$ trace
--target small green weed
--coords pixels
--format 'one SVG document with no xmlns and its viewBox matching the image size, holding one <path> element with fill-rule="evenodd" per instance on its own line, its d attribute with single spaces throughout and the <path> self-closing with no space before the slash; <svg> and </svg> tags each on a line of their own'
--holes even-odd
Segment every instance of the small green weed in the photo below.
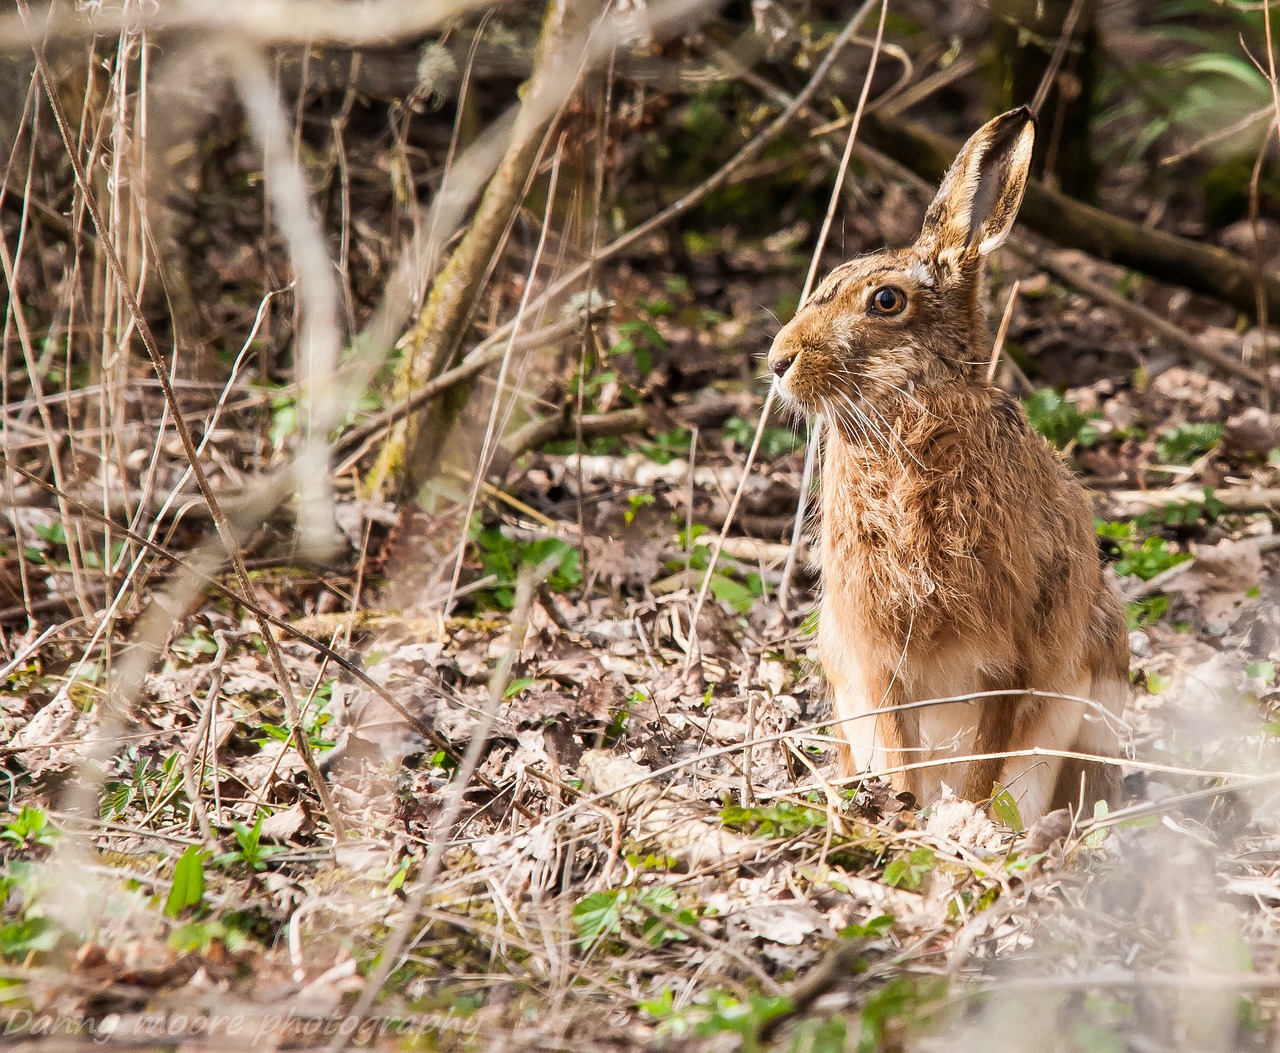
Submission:
<svg viewBox="0 0 1280 1053">
<path fill-rule="evenodd" d="M 1145 530 L 1166 527 L 1178 529 L 1213 523 L 1226 511 L 1226 505 L 1216 498 L 1211 487 L 1207 486 L 1203 488 L 1204 499 L 1200 501 L 1184 501 L 1168 503 L 1160 509 L 1151 511 L 1135 517 L 1132 523 Z"/>
<path fill-rule="evenodd" d="M 876 1053 L 891 1047 L 909 1026 L 926 1023 L 931 1006 L 941 1003 L 946 994 L 946 982 L 935 978 L 916 978 L 896 977 L 870 995 L 859 1011 L 860 1034 L 856 1048 L 858 1053 Z"/>
<path fill-rule="evenodd" d="M 229 953 L 234 953 L 251 942 L 250 938 L 244 931 L 222 920 L 212 919 L 206 921 L 192 922 L 175 929 L 170 935 L 168 941 L 171 948 L 180 953 L 194 953 L 206 956 L 210 954 L 215 944 L 221 944 Z"/>
<path fill-rule="evenodd" d="M 0 871 L 0 903 L 4 904 L 6 917 L 11 918 L 0 926 L 0 957 L 21 961 L 34 953 L 45 953 L 53 951 L 62 938 L 64 930 L 54 922 L 34 912 L 37 905 L 54 883 L 47 866 L 18 859 L 10 859 Z M 29 816 L 16 829 L 13 821 L 4 828 L 4 834 L 22 835 L 21 844 L 49 842 L 29 841 L 33 836 L 52 829 L 34 816 Z"/>
<path fill-rule="evenodd" d="M 617 327 L 621 338 L 608 349 L 608 356 L 630 355 L 638 370 L 643 374 L 647 374 L 652 370 L 654 356 L 667 348 L 667 343 L 653 323 L 640 319 L 632 319 L 622 323 Z"/>
<path fill-rule="evenodd" d="M 765 592 L 764 582 L 760 574 L 754 571 L 744 571 L 733 557 L 721 553 L 717 570 L 712 573 L 709 584 L 710 592 L 716 600 L 727 604 L 740 614 L 748 614 Z M 698 540 L 709 533 L 708 527 L 695 523 L 690 531 L 683 529 L 677 533 L 677 542 L 686 549 L 693 543 L 687 564 L 690 569 L 705 572 L 710 560 L 711 542 Z M 667 568 L 676 573 L 684 569 L 684 564 L 679 561 L 670 561 Z"/>
<path fill-rule="evenodd" d="M 1129 631 L 1134 631 L 1155 623 L 1167 614 L 1169 607 L 1169 600 L 1167 596 L 1158 593 L 1137 601 L 1125 602 L 1125 608 L 1126 626 Z"/>
<path fill-rule="evenodd" d="M 669 886 L 654 885 L 644 888 L 617 888 L 592 893 L 577 902 L 570 915 L 578 933 L 578 943 L 585 948 L 602 940 L 618 937 L 627 932 L 637 935 L 653 946 L 661 946 L 669 942 L 687 940 L 685 933 L 667 923 L 667 918 L 684 927 L 696 926 L 698 918 L 696 911 L 680 908 L 677 891 Z"/>
<path fill-rule="evenodd" d="M 1016 832 L 1021 832 L 1025 829 L 1016 800 L 1007 789 L 1001 789 L 994 797 L 992 801 L 992 811 L 998 821 L 1008 828 Z"/>
<path fill-rule="evenodd" d="M 47 953 L 55 949 L 63 935 L 63 930 L 49 919 L 37 915 L 0 925 L 0 957 L 20 961 L 35 953 Z"/>
<path fill-rule="evenodd" d="M 175 752 L 157 764 L 153 758 L 144 756 L 137 759 L 128 778 L 121 780 L 111 780 L 105 783 L 99 805 L 101 818 L 112 820 L 118 819 L 133 808 L 148 814 L 164 809 L 169 811 L 174 819 L 185 820 L 190 806 L 183 788 L 180 757 Z"/>
<path fill-rule="evenodd" d="M 1076 404 L 1051 388 L 1044 388 L 1035 392 L 1024 401 L 1028 418 L 1033 428 L 1059 449 L 1065 449 L 1073 444 L 1084 447 L 1092 446 L 1098 441 L 1099 429 L 1091 422 L 1101 418 L 1101 414 L 1096 411 L 1085 413 L 1080 411 Z"/>
<path fill-rule="evenodd" d="M 537 566 L 552 564 L 546 583 L 556 592 L 565 592 L 581 584 L 580 554 L 577 548 L 557 538 L 546 538 L 531 542 L 522 542 L 509 538 L 498 527 L 478 530 L 473 538 L 483 571 L 496 577 L 498 582 L 490 589 L 482 590 L 482 599 L 492 605 L 508 611 L 513 607 L 515 595 L 514 588 L 519 566 L 526 564 Z"/>
<path fill-rule="evenodd" d="M 629 494 L 628 501 L 628 507 L 624 513 L 624 524 L 630 526 L 642 508 L 653 506 L 656 502 L 656 496 L 650 493 Z"/>
<path fill-rule="evenodd" d="M 1221 439 L 1224 427 L 1218 423 L 1188 422 L 1164 431 L 1156 439 L 1156 454 L 1163 464 L 1186 465 L 1214 449 Z"/>
<path fill-rule="evenodd" d="M 233 822 L 232 826 L 237 845 L 236 849 L 218 856 L 211 860 L 215 866 L 226 867 L 242 865 L 256 872 L 267 870 L 267 862 L 271 857 L 287 851 L 283 846 L 266 845 L 261 843 L 261 830 L 265 815 L 260 812 L 252 828 L 240 822 Z"/>
<path fill-rule="evenodd" d="M 165 903 L 164 912 L 170 917 L 176 918 L 189 908 L 198 907 L 203 899 L 205 888 L 204 863 L 208 853 L 196 845 L 190 845 L 176 863 L 173 881 Z"/>
<path fill-rule="evenodd" d="M 1156 536 L 1149 536 L 1139 540 L 1140 530 L 1135 522 L 1116 521 L 1112 522 L 1099 522 L 1096 526 L 1097 536 L 1112 541 L 1119 555 L 1115 563 L 1116 573 L 1122 577 L 1133 575 L 1147 581 L 1166 570 L 1192 558 L 1188 553 L 1176 551 L 1166 539 Z"/>
<path fill-rule="evenodd" d="M 322 730 L 332 721 L 332 715 L 327 710 L 335 681 L 331 679 L 318 687 L 303 715 L 303 726 L 311 749 L 322 751 L 333 748 L 335 742 L 324 735 Z M 256 727 L 262 734 L 252 739 L 260 748 L 272 741 L 287 742 L 292 738 L 292 731 L 287 725 L 262 720 Z"/>
<path fill-rule="evenodd" d="M 722 809 L 720 815 L 722 824 L 727 828 L 747 833 L 752 836 L 770 839 L 800 836 L 827 827 L 826 813 L 818 809 L 783 802 L 769 805 L 751 807 L 731 806 Z"/>
<path fill-rule="evenodd" d="M 642 441 L 635 444 L 638 451 L 648 459 L 658 464 L 668 464 L 678 457 L 687 457 L 691 447 L 692 437 L 691 432 L 679 425 L 666 431 L 656 433 L 652 441 Z"/>
<path fill-rule="evenodd" d="M 170 647 L 170 651 L 188 663 L 196 662 L 215 655 L 218 650 L 218 644 L 207 627 L 198 624 L 191 633 L 176 640 Z"/>
<path fill-rule="evenodd" d="M 761 436 L 760 453 L 768 460 L 792 453 L 804 445 L 804 440 L 795 434 L 791 429 L 783 427 L 766 426 Z M 749 450 L 755 435 L 756 425 L 736 416 L 726 420 L 722 427 L 722 434 L 742 450 Z"/>
<path fill-rule="evenodd" d="M 17 815 L 0 829 L 0 839 L 15 845 L 19 851 L 28 852 L 37 847 L 48 847 L 53 844 L 59 833 L 48 821 L 46 813 L 41 809 L 29 806 L 23 806 Z"/>
<path fill-rule="evenodd" d="M 742 1051 L 760 1050 L 760 1034 L 765 1025 L 779 1016 L 792 1011 L 793 1003 L 786 996 L 766 996 L 750 993 L 745 1000 L 719 989 L 713 989 L 700 993 L 695 1004 L 676 1010 L 672 993 L 668 988 L 655 998 L 639 1003 L 639 1008 L 651 1018 L 660 1021 L 658 1032 L 661 1038 L 679 1038 L 684 1037 L 707 1038 L 717 1035 L 740 1035 Z"/>
<path fill-rule="evenodd" d="M 845 939 L 874 940 L 882 939 L 891 932 L 896 919 L 893 915 L 878 915 L 861 924 L 851 924 L 840 931 L 839 935 Z"/>
<path fill-rule="evenodd" d="M 885 867 L 883 877 L 884 882 L 892 887 L 902 888 L 911 891 L 917 891 L 921 888 L 925 878 L 935 868 L 935 854 L 932 849 L 923 846 L 913 849 L 905 859 L 900 858 L 890 861 Z"/>
</svg>

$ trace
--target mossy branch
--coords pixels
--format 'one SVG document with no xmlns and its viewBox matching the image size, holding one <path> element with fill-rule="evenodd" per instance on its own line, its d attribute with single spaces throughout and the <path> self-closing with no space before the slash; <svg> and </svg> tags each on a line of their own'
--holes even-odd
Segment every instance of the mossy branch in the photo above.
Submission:
<svg viewBox="0 0 1280 1053">
<path fill-rule="evenodd" d="M 431 286 L 423 310 L 407 336 L 405 357 L 394 384 L 394 399 L 406 398 L 449 368 L 457 354 L 478 297 L 513 216 L 523 200 L 547 131 L 575 80 L 585 52 L 590 12 L 585 0 L 549 0 L 544 17 L 533 72 L 521 89 L 521 104 L 505 154 L 483 194 L 469 228 Z M 413 493 L 432 477 L 435 471 L 439 441 L 463 400 L 453 399 L 427 406 L 394 429 L 370 478 L 370 490 L 392 480 L 404 492 Z"/>
</svg>

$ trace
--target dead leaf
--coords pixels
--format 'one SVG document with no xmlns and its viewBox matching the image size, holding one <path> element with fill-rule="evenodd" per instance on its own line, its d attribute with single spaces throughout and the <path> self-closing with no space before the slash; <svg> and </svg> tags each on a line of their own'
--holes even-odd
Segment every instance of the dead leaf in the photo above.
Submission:
<svg viewBox="0 0 1280 1053">
<path fill-rule="evenodd" d="M 289 840 L 310 821 L 310 817 L 301 800 L 288 808 L 274 813 L 264 819 L 261 828 L 262 837 L 281 842 Z"/>
</svg>

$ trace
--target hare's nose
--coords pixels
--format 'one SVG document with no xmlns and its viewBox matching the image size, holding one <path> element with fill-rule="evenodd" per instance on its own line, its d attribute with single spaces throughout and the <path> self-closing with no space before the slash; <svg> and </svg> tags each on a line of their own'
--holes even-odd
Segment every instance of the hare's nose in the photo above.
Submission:
<svg viewBox="0 0 1280 1053">
<path fill-rule="evenodd" d="M 793 353 L 779 356 L 770 363 L 770 367 L 773 372 L 778 378 L 782 378 L 786 373 L 797 356 Z"/>
</svg>

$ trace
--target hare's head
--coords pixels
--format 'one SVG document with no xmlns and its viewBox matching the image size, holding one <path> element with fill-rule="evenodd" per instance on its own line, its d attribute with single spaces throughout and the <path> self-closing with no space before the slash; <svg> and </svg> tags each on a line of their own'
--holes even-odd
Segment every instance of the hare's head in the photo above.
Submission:
<svg viewBox="0 0 1280 1053">
<path fill-rule="evenodd" d="M 1034 117 L 1026 107 L 998 116 L 974 134 L 955 159 L 925 217 L 922 232 L 913 245 L 857 258 L 836 268 L 776 338 L 767 359 L 782 394 L 807 412 L 824 412 L 835 421 L 848 418 L 847 406 L 880 402 L 918 382 L 972 373 L 988 357 L 987 328 L 980 298 L 983 258 L 1005 239 L 1015 219 L 1026 184 L 1034 139 Z"/>
</svg>

